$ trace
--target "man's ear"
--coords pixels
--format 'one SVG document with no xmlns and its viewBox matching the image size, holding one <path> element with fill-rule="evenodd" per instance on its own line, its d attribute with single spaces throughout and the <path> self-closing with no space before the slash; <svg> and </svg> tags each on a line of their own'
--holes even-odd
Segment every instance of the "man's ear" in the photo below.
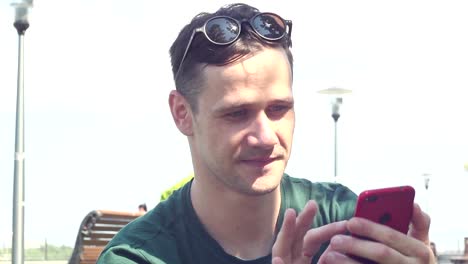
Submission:
<svg viewBox="0 0 468 264">
<path fill-rule="evenodd" d="M 178 91 L 174 90 L 170 92 L 169 99 L 169 104 L 172 116 L 175 123 L 177 127 L 183 134 L 190 137 L 193 133 L 192 114 L 190 106 L 185 97 L 181 95 Z"/>
</svg>

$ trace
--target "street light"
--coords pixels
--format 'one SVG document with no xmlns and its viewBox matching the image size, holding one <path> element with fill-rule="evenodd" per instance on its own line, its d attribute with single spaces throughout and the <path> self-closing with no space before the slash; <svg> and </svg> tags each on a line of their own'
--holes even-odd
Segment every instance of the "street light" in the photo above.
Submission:
<svg viewBox="0 0 468 264">
<path fill-rule="evenodd" d="M 429 187 L 430 179 L 432 175 L 429 173 L 423 173 L 422 176 L 423 176 L 425 191 L 426 189 L 426 210 L 425 208 L 426 213 L 430 214 L 429 207 L 430 207 L 429 196 Z"/>
<path fill-rule="evenodd" d="M 332 109 L 332 117 L 334 121 L 334 173 L 335 181 L 336 183 L 337 171 L 337 123 L 340 116 L 340 106 L 342 105 L 343 101 L 342 95 L 346 94 L 351 93 L 351 90 L 341 88 L 333 87 L 331 88 L 330 88 L 318 91 L 318 93 L 322 94 L 326 94 L 330 96 Z"/>
<path fill-rule="evenodd" d="M 17 96 L 16 113 L 15 153 L 14 169 L 13 212 L 12 264 L 24 264 L 24 192 L 25 188 L 24 179 L 24 101 L 24 68 L 23 64 L 24 58 L 24 49 L 23 45 L 24 39 L 24 35 L 29 26 L 28 15 L 29 8 L 32 7 L 32 0 L 22 0 L 24 1 L 13 3 L 12 5 L 15 9 L 15 20 L 13 25 L 16 29 L 19 37 L 18 54 Z"/>
<path fill-rule="evenodd" d="M 422 174 L 422 175 L 424 179 L 424 185 L 426 190 L 428 190 L 429 186 L 430 178 L 431 174 L 427 173 L 426 173 Z"/>
</svg>

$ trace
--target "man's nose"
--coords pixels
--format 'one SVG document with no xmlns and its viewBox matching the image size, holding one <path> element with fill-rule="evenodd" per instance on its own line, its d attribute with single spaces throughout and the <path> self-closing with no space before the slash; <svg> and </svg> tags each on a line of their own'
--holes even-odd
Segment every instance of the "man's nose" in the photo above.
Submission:
<svg viewBox="0 0 468 264">
<path fill-rule="evenodd" d="M 247 140 L 248 140 L 249 145 L 264 148 L 270 148 L 274 146 L 277 142 L 277 137 L 276 133 L 275 124 L 264 112 L 258 114 L 252 122 L 250 126 L 251 131 L 250 132 Z"/>
</svg>

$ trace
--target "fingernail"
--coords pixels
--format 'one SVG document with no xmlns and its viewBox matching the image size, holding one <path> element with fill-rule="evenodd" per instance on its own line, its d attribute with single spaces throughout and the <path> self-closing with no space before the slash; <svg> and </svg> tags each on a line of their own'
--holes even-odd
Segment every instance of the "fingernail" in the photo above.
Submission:
<svg viewBox="0 0 468 264">
<path fill-rule="evenodd" d="M 347 220 L 343 220 L 343 221 L 338 222 L 340 226 L 346 227 L 348 221 Z"/>
<path fill-rule="evenodd" d="M 336 236 L 332 238 L 331 243 L 336 246 L 341 246 L 343 243 L 343 238 L 340 236 Z"/>
<path fill-rule="evenodd" d="M 336 259 L 336 254 L 335 254 L 332 252 L 331 252 L 327 254 L 325 258 L 327 262 L 333 263 Z"/>
</svg>

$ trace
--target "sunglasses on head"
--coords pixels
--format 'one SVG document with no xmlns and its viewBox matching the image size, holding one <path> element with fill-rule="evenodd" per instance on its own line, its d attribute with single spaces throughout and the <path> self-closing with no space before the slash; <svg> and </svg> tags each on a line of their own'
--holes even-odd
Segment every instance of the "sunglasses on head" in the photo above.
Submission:
<svg viewBox="0 0 468 264">
<path fill-rule="evenodd" d="M 200 32 L 204 33 L 205 37 L 212 43 L 218 45 L 228 45 L 236 41 L 239 37 L 241 33 L 241 25 L 245 22 L 247 22 L 256 34 L 263 39 L 270 41 L 277 41 L 282 39 L 287 35 L 290 40 L 293 21 L 285 20 L 278 15 L 273 13 L 259 13 L 251 18 L 240 21 L 231 17 L 225 16 L 218 16 L 211 18 L 205 22 L 203 26 L 198 28 L 194 29 L 188 43 L 176 73 L 175 78 L 176 79 L 181 69 L 194 37 L 196 33 Z"/>
</svg>

